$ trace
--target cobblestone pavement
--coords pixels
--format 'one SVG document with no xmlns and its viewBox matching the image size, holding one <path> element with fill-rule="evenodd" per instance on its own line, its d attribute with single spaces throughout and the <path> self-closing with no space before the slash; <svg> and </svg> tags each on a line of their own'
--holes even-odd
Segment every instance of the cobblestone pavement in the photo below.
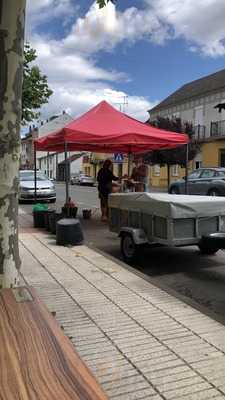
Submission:
<svg viewBox="0 0 225 400">
<path fill-rule="evenodd" d="M 54 237 L 42 232 L 24 229 L 20 236 L 20 247 L 22 262 L 22 276 L 26 283 L 36 288 L 40 296 L 51 310 L 56 312 L 56 317 L 64 329 L 65 334 L 69 336 L 77 351 L 93 372 L 110 399 L 134 400 L 139 399 L 160 400 L 181 399 L 190 400 L 225 399 L 225 327 L 217 322 L 129 271 L 113 261 L 85 246 L 69 248 L 56 246 Z"/>
</svg>

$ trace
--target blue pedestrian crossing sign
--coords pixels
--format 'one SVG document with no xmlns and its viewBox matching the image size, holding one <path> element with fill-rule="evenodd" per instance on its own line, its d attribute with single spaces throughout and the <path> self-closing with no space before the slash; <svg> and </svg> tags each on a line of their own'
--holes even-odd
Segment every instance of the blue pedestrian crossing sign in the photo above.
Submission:
<svg viewBox="0 0 225 400">
<path fill-rule="evenodd" d="M 123 163 L 124 159 L 123 154 L 119 153 L 115 153 L 114 156 L 114 163 Z"/>
</svg>

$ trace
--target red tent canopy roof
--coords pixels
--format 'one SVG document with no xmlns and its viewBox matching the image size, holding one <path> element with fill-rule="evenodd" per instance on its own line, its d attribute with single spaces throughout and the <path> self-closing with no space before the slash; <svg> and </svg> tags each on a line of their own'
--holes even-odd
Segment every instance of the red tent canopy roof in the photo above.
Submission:
<svg viewBox="0 0 225 400">
<path fill-rule="evenodd" d="M 65 148 L 65 143 L 67 143 L 67 150 L 73 151 L 78 150 L 85 151 L 111 153 L 142 153 L 153 150 L 160 149 L 168 149 L 187 144 L 189 140 L 188 136 L 184 134 L 180 134 L 159 129 L 139 121 L 117 110 L 104 100 L 80 117 L 72 121 L 59 131 L 48 135 L 35 141 L 37 150 L 42 151 L 51 151 L 62 152 Z"/>
</svg>

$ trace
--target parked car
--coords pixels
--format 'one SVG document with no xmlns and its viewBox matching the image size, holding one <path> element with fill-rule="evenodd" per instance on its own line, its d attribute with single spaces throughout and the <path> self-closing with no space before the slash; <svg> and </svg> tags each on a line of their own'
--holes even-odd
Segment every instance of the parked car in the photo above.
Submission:
<svg viewBox="0 0 225 400">
<path fill-rule="evenodd" d="M 35 196 L 34 172 L 33 170 L 21 170 L 19 173 L 19 201 L 26 200 L 34 200 Z M 56 201 L 56 192 L 55 187 L 53 182 L 41 172 L 37 170 L 37 200 L 47 200 L 53 203 Z"/>
<path fill-rule="evenodd" d="M 201 168 L 193 171 L 188 177 L 188 194 L 193 195 L 200 195 L 221 196 L 225 196 L 225 168 Z M 172 182 L 169 188 L 169 193 L 174 194 L 185 194 L 185 178 Z"/>
<path fill-rule="evenodd" d="M 71 185 L 74 185 L 79 183 L 79 174 L 75 174 L 77 175 L 73 175 L 71 178 L 71 183 L 70 181 Z"/>
<path fill-rule="evenodd" d="M 83 174 L 81 174 L 77 177 L 74 177 L 73 184 L 72 181 L 71 182 L 72 184 L 84 185 L 89 186 L 93 186 L 95 183 L 95 181 L 93 177 Z"/>
</svg>

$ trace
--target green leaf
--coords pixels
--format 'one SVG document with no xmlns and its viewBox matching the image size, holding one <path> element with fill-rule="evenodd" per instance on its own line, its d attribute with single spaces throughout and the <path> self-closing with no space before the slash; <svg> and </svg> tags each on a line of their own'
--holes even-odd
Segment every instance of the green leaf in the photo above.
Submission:
<svg viewBox="0 0 225 400">
<path fill-rule="evenodd" d="M 39 110 L 43 104 L 48 103 L 49 97 L 52 95 L 53 91 L 49 88 L 46 75 L 42 74 L 38 66 L 33 64 L 37 57 L 35 49 L 31 48 L 27 42 L 24 48 L 24 74 L 23 79 L 22 102 L 22 123 L 25 124 L 35 119 L 39 116 Z"/>
<path fill-rule="evenodd" d="M 99 8 L 101 8 L 105 7 L 108 2 L 111 1 L 114 5 L 116 1 L 117 0 L 96 0 L 97 4 L 98 4 Z"/>
</svg>

